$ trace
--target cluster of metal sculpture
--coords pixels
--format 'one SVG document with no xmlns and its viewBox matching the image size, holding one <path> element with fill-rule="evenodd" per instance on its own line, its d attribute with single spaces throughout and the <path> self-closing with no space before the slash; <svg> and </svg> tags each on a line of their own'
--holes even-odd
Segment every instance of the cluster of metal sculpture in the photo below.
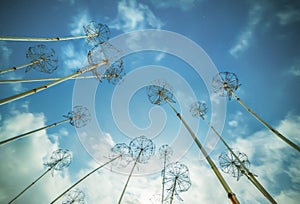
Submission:
<svg viewBox="0 0 300 204">
<path fill-rule="evenodd" d="M 99 23 L 92 22 L 88 25 L 84 26 L 85 35 L 72 37 L 36 38 L 12 37 L 0 37 L 0 40 L 15 41 L 42 41 L 40 42 L 71 40 L 78 39 L 85 39 L 88 44 L 92 46 L 87 55 L 88 65 L 67 76 L 59 78 L 40 78 L 34 79 L 0 80 L 1 83 L 48 81 L 53 81 L 46 84 L 32 89 L 0 100 L 1 105 L 29 96 L 70 79 L 87 78 L 95 78 L 102 82 L 102 78 L 113 84 L 117 84 L 124 76 L 123 60 L 119 58 L 120 51 L 108 42 L 110 34 L 110 31 L 107 25 Z M 84 203 L 85 195 L 80 189 L 73 189 L 77 185 L 106 165 L 111 164 L 117 165 L 123 167 L 133 163 L 118 202 L 120 204 L 126 192 L 127 187 L 137 164 L 144 164 L 148 162 L 155 153 L 155 146 L 152 140 L 144 136 L 139 136 L 130 141 L 129 145 L 120 142 L 113 147 L 107 161 L 84 176 L 55 198 L 51 203 L 55 203 L 62 198 L 64 204 L 71 203 Z M 206 105 L 203 101 L 197 101 L 191 105 L 190 109 L 191 115 L 204 120 L 226 147 L 228 152 L 222 153 L 219 157 L 219 161 L 220 167 L 223 172 L 231 175 L 239 180 L 241 176 L 247 177 L 254 186 L 272 203 L 277 203 L 274 199 L 260 183 L 254 174 L 249 171 L 250 165 L 247 155 L 238 151 L 234 150 L 229 146 L 221 135 L 212 125 L 206 117 L 208 111 Z M 159 147 L 159 156 L 163 161 L 163 167 L 161 172 L 162 180 L 161 203 L 172 203 L 175 197 L 182 201 L 182 198 L 178 195 L 189 190 L 191 186 L 191 182 L 188 167 L 180 162 L 169 162 L 174 150 L 166 144 Z M 224 189 L 229 200 L 234 204 L 238 204 L 239 201 L 195 134 L 181 115 L 172 104 L 174 104 L 175 100 L 171 86 L 167 82 L 160 80 L 155 80 L 152 84 L 146 87 L 147 95 L 150 102 L 155 105 L 162 105 L 167 104 L 171 108 L 187 130 L 210 166 L 218 180 Z M 222 96 L 226 97 L 230 100 L 234 98 L 252 115 L 260 122 L 281 139 L 295 149 L 300 151 L 299 147 L 272 127 L 254 112 L 237 96 L 235 92 L 240 86 L 237 76 L 233 73 L 227 72 L 221 72 L 212 79 L 212 86 L 215 92 Z M 33 69 L 42 72 L 50 74 L 54 72 L 58 67 L 58 59 L 55 55 L 55 51 L 42 44 L 29 47 L 26 56 L 30 61 L 29 63 L 0 70 L 1 74 L 25 68 L 25 73 Z M 78 105 L 73 107 L 73 110 L 64 115 L 65 119 L 37 129 L 0 141 L 0 145 L 8 143 L 37 132 L 43 130 L 68 122 L 74 127 L 79 128 L 87 126 L 91 119 L 91 115 L 86 107 Z M 53 173 L 69 166 L 72 160 L 72 155 L 69 150 L 59 149 L 53 152 L 48 162 L 44 164 L 48 169 L 9 202 L 12 203 L 34 184 L 50 171 Z M 93 76 L 81 76 L 87 72 L 91 72 Z"/>
</svg>

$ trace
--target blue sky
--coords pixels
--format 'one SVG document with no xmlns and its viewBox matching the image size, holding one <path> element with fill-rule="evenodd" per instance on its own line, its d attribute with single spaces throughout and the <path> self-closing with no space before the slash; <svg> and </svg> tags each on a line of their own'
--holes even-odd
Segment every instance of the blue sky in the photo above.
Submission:
<svg viewBox="0 0 300 204">
<path fill-rule="evenodd" d="M 85 128 L 77 129 L 68 124 L 61 125 L 0 147 L 1 156 L 0 177 L 0 202 L 4 204 L 47 169 L 43 165 L 55 149 L 64 148 L 72 150 L 74 159 L 69 168 L 46 176 L 18 199 L 15 203 L 33 203 L 50 202 L 65 189 L 86 173 L 105 161 L 111 147 L 117 143 L 129 143 L 131 139 L 143 133 L 154 141 L 158 150 L 160 146 L 166 143 L 173 145 L 174 155 L 169 162 L 180 161 L 189 168 L 192 185 L 188 192 L 180 194 L 185 203 L 224 203 L 228 202 L 224 191 L 208 165 L 172 111 L 167 105 L 155 106 L 148 101 L 144 85 L 156 79 L 165 79 L 173 86 L 176 99 L 175 107 L 184 115 L 202 141 L 210 151 L 210 155 L 218 167 L 218 156 L 226 150 L 221 143 L 215 144 L 204 122 L 191 117 L 188 112 L 189 105 L 196 100 L 204 100 L 209 108 L 207 118 L 219 118 L 220 112 L 211 112 L 213 104 L 225 104 L 225 119 L 222 134 L 227 142 L 236 149 L 247 154 L 251 163 L 251 171 L 258 175 L 258 178 L 278 203 L 297 203 L 300 199 L 300 173 L 299 153 L 284 143 L 257 121 L 234 100 L 229 101 L 210 92 L 204 80 L 187 62 L 167 52 L 153 51 L 141 51 L 123 57 L 126 76 L 120 84 L 114 85 L 104 81 L 100 83 L 92 79 L 85 82 L 70 80 L 28 97 L 0 106 L 0 140 L 64 119 L 62 115 L 67 114 L 77 102 L 89 103 L 84 94 L 78 93 L 76 98 L 77 86 L 82 87 L 84 92 L 93 96 L 94 108 L 90 110 L 95 117 Z M 218 71 L 228 71 L 236 73 L 242 86 L 236 92 L 238 96 L 265 120 L 295 143 L 300 144 L 300 101 L 297 90 L 300 85 L 300 54 L 297 46 L 300 41 L 300 4 L 294 1 L 243 1 L 231 0 L 226 2 L 202 0 L 161 1 L 157 0 L 141 1 L 134 0 L 104 1 L 61 0 L 51 1 L 16 1 L 3 1 L 0 10 L 0 36 L 57 37 L 75 36 L 84 34 L 82 27 L 92 21 L 109 25 L 112 38 L 125 33 L 146 29 L 160 29 L 170 31 L 185 36 L 201 47 Z M 56 51 L 59 68 L 51 75 L 33 70 L 25 74 L 24 69 L 0 75 L 1 79 L 15 79 L 49 77 L 63 77 L 87 65 L 87 54 L 91 47 L 82 40 L 43 43 Z M 125 173 L 131 168 L 131 164 L 126 168 L 115 167 L 103 169 L 78 186 L 86 195 L 86 203 L 117 203 L 126 179 Z M 157 154 L 146 164 L 141 164 L 130 182 L 123 203 L 153 203 L 153 197 L 161 192 L 160 161 Z M 0 41 L 1 69 L 27 63 L 26 54 L 28 48 L 42 43 L 36 42 L 24 42 Z M 226 180 L 242 203 L 268 203 L 244 176 L 238 182 L 229 175 L 223 174 Z M 0 84 L 0 98 L 2 99 L 44 84 L 44 82 Z M 143 75 L 146 71 L 160 69 L 156 74 Z M 146 38 L 142 40 L 145 46 L 151 45 L 151 39 Z M 134 44 L 136 39 L 129 39 L 129 46 L 141 46 Z M 189 55 L 198 56 L 189 50 L 182 50 Z"/>
</svg>

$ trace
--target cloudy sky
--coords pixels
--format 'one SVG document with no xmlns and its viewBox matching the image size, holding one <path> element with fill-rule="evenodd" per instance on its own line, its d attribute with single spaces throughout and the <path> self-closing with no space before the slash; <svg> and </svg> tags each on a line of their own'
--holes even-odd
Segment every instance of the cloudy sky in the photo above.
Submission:
<svg viewBox="0 0 300 204">
<path fill-rule="evenodd" d="M 96 1 L 68 0 L 42 1 L 3 0 L 0 9 L 0 36 L 45 37 L 63 37 L 85 35 L 83 28 L 92 21 L 108 25 L 112 44 L 119 49 L 123 58 L 126 77 L 118 84 L 114 85 L 104 80 L 100 83 L 94 79 L 70 80 L 33 95 L 0 106 L 0 140 L 6 139 L 31 130 L 63 120 L 65 115 L 76 105 L 87 106 L 92 116 L 91 122 L 85 127 L 76 129 L 67 123 L 48 129 L 0 146 L 0 203 L 6 203 L 48 169 L 42 164 L 48 161 L 53 151 L 59 148 L 72 150 L 73 160 L 68 169 L 47 174 L 20 197 L 14 203 L 49 203 L 58 195 L 88 172 L 107 161 L 112 145 L 119 143 L 129 143 L 133 138 L 143 135 L 152 139 L 156 146 L 156 153 L 147 164 L 139 164 L 131 179 L 122 203 L 158 203 L 161 192 L 161 182 L 160 171 L 163 161 L 159 159 L 158 150 L 161 145 L 169 144 L 175 152 L 168 162 L 182 161 L 189 169 L 192 186 L 188 191 L 180 194 L 181 202 L 176 197 L 174 203 L 230 203 L 224 190 L 209 166 L 174 113 L 167 105 L 155 106 L 148 101 L 145 86 L 157 79 L 167 80 L 173 88 L 176 109 L 180 111 L 207 149 L 215 164 L 219 167 L 218 156 L 226 150 L 223 144 L 216 139 L 203 121 L 192 117 L 189 111 L 190 104 L 197 100 L 206 102 L 208 109 L 207 117 L 216 126 L 230 146 L 247 155 L 251 165 L 250 169 L 278 203 L 297 204 L 300 199 L 300 167 L 299 152 L 287 145 L 256 120 L 234 99 L 230 101 L 212 92 L 211 86 L 212 74 L 224 71 L 235 72 L 241 84 L 236 93 L 246 104 L 276 129 L 295 143 L 300 145 L 300 98 L 297 90 L 300 86 L 300 53 L 297 46 L 300 42 L 300 3 L 292 0 L 272 1 L 237 1 L 180 0 L 176 1 L 142 0 Z M 88 65 L 87 54 L 92 47 L 83 38 L 78 40 L 42 43 L 55 51 L 59 67 L 51 74 L 22 69 L 0 75 L 0 80 L 57 77 L 66 76 Z M 106 166 L 77 186 L 85 193 L 85 203 L 117 203 L 133 162 L 126 167 Z M 22 65 L 31 61 L 25 57 L 29 47 L 38 45 L 42 42 L 0 41 L 1 69 Z M 241 203 L 269 203 L 244 175 L 239 181 L 222 172 L 222 174 Z M 48 82 L 0 84 L 0 95 L 1 99 L 38 87 Z"/>
</svg>

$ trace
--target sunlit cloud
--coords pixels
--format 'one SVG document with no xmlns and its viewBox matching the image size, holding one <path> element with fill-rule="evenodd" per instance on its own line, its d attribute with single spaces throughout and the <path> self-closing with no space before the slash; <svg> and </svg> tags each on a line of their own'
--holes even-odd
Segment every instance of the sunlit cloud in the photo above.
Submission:
<svg viewBox="0 0 300 204">
<path fill-rule="evenodd" d="M 279 21 L 279 24 L 283 26 L 293 23 L 299 22 L 300 20 L 300 14 L 299 9 L 293 7 L 289 7 L 288 9 L 281 11 L 277 13 L 277 17 Z"/>
<path fill-rule="evenodd" d="M 28 185 L 32 183 L 37 177 L 48 169 L 42 164 L 47 161 L 53 152 L 58 149 L 59 144 L 50 141 L 45 130 L 33 134 L 25 138 L 2 145 L 0 149 L 1 156 L 0 160 L 3 165 L 0 166 L 0 171 L 1 175 L 0 180 L 1 185 L 6 187 L 1 189 L 0 194 L 0 203 L 6 203 L 10 200 Z M 50 173 L 45 176 L 28 191 L 18 198 L 17 202 L 22 203 L 41 203 L 41 201 L 48 202 L 48 204 L 56 193 L 66 187 L 70 183 L 68 170 L 64 170 L 63 172 L 55 172 L 53 177 Z M 41 113 L 34 114 L 27 112 L 21 112 L 17 110 L 11 110 L 9 116 L 2 117 L 3 122 L 0 131 L 0 136 L 1 140 L 40 127 L 45 126 L 45 116 Z"/>
<path fill-rule="evenodd" d="M 123 0 L 118 3 L 118 14 L 116 19 L 111 22 L 110 27 L 118 30 L 122 30 L 123 32 L 127 32 L 140 29 L 149 28 L 161 28 L 163 25 L 162 21 L 158 18 L 155 15 L 147 5 L 140 3 L 135 0 Z"/>
<path fill-rule="evenodd" d="M 73 17 L 72 21 L 69 25 L 69 26 L 71 29 L 70 33 L 73 35 L 79 35 L 84 34 L 84 31 L 83 26 L 85 26 L 89 24 L 91 20 L 88 11 L 85 9 L 82 11 L 77 15 Z"/>
<path fill-rule="evenodd" d="M 151 2 L 156 8 L 165 9 L 171 8 L 175 8 L 179 9 L 183 11 L 187 11 L 191 9 L 197 5 L 198 4 L 204 1 L 205 0 L 177 0 L 179 1 L 167 0 L 162 1 L 160 0 L 151 0 Z"/>
<path fill-rule="evenodd" d="M 256 2 L 255 2 L 250 9 L 248 17 L 249 19 L 247 24 L 243 31 L 240 33 L 238 37 L 236 42 L 229 51 L 232 56 L 237 57 L 242 53 L 246 51 L 250 46 L 251 42 L 253 38 L 254 33 L 259 23 L 261 22 L 262 18 L 263 9 L 262 5 Z"/>
</svg>

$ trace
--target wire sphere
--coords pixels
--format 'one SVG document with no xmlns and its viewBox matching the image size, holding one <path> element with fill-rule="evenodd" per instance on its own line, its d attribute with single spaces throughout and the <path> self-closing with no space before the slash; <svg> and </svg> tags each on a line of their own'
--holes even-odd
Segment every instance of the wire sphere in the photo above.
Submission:
<svg viewBox="0 0 300 204">
<path fill-rule="evenodd" d="M 212 84 L 213 89 L 215 93 L 217 93 L 221 96 L 228 96 L 229 100 L 231 100 L 232 95 L 231 90 L 233 92 L 235 92 L 241 84 L 240 85 L 236 74 L 231 72 L 221 72 L 219 73 L 213 77 Z M 229 91 L 230 89 L 231 91 Z"/>
<path fill-rule="evenodd" d="M 160 105 L 162 105 L 166 103 L 166 101 L 170 102 L 175 103 L 174 99 L 173 98 L 172 88 L 169 86 L 167 82 L 160 80 L 155 80 L 152 85 L 147 86 L 146 89 L 149 101 L 153 104 Z"/>
<path fill-rule="evenodd" d="M 135 160 L 140 163 L 145 163 L 154 155 L 155 151 L 155 144 L 149 139 L 144 136 L 140 136 L 135 138 L 129 143 L 131 157 Z"/>
<path fill-rule="evenodd" d="M 75 190 L 70 191 L 66 194 L 64 195 L 63 199 L 62 204 L 84 204 L 85 195 L 84 192 L 79 189 L 75 189 Z"/>
<path fill-rule="evenodd" d="M 193 102 L 195 103 L 191 104 L 190 109 L 190 111 L 193 117 L 205 119 L 204 118 L 207 112 L 207 108 L 205 103 L 204 102 L 196 101 L 198 102 Z"/>
<path fill-rule="evenodd" d="M 174 162 L 176 163 L 171 163 L 166 166 L 165 173 L 165 178 L 164 183 L 166 187 L 166 189 L 168 193 L 167 199 L 169 198 L 173 191 L 179 200 L 183 200 L 179 197 L 179 193 L 188 191 L 191 186 L 191 183 L 189 175 L 189 171 L 186 165 L 183 164 L 178 162 Z"/>
<path fill-rule="evenodd" d="M 88 44 L 92 43 L 94 47 L 95 46 L 101 44 L 107 41 L 110 37 L 110 30 L 108 26 L 104 24 L 98 23 L 98 24 L 93 21 L 91 21 L 89 25 L 83 26 L 83 28 L 87 37 L 87 44 Z"/>
<path fill-rule="evenodd" d="M 91 119 L 91 115 L 89 111 L 86 107 L 77 105 L 79 106 L 74 106 L 72 111 L 68 112 L 67 116 L 63 116 L 70 119 L 70 122 L 69 122 L 71 125 L 77 127 L 75 128 L 80 128 L 85 126 L 89 123 Z"/>
<path fill-rule="evenodd" d="M 117 157 L 120 157 L 120 159 L 117 159 L 117 162 L 113 164 L 119 165 L 123 167 L 128 165 L 131 161 L 132 159 L 130 153 L 131 155 L 130 149 L 127 144 L 123 143 L 119 143 L 117 144 L 111 148 L 112 154 L 108 157 L 111 159 L 113 159 Z"/>
<path fill-rule="evenodd" d="M 57 61 L 58 63 L 58 59 L 55 56 L 55 51 L 52 49 L 47 48 L 45 45 L 40 44 L 29 48 L 27 52 L 26 57 L 27 59 L 31 59 L 31 62 L 35 64 L 33 64 L 27 67 L 26 66 L 25 72 L 27 72 L 31 70 L 32 69 L 34 69 L 38 71 L 50 74 L 58 68 Z"/>
<path fill-rule="evenodd" d="M 173 155 L 173 151 L 171 147 L 169 145 L 165 144 L 163 145 L 159 148 L 159 155 L 160 159 L 168 159 Z"/>
<path fill-rule="evenodd" d="M 44 165 L 49 167 L 53 170 L 61 170 L 69 166 L 72 160 L 72 155 L 70 151 L 65 149 L 59 149 L 55 151 L 54 151 L 51 156 L 49 161 L 44 164 Z"/>
<path fill-rule="evenodd" d="M 115 85 L 121 80 L 122 80 L 125 75 L 125 72 L 123 66 L 123 60 L 119 60 L 117 61 L 110 65 L 111 66 L 107 69 L 102 77 L 103 78 L 105 78 L 108 82 L 113 84 Z M 96 76 L 98 76 L 97 73 Z"/>
<path fill-rule="evenodd" d="M 229 153 L 222 153 L 219 157 L 219 162 L 221 169 L 223 172 L 231 175 L 239 180 L 241 176 L 245 174 L 246 172 L 246 171 L 240 163 L 231 152 L 227 152 Z M 247 155 L 238 151 L 234 151 L 235 154 L 246 168 L 249 169 L 250 165 L 250 161 L 248 159 Z"/>
</svg>

